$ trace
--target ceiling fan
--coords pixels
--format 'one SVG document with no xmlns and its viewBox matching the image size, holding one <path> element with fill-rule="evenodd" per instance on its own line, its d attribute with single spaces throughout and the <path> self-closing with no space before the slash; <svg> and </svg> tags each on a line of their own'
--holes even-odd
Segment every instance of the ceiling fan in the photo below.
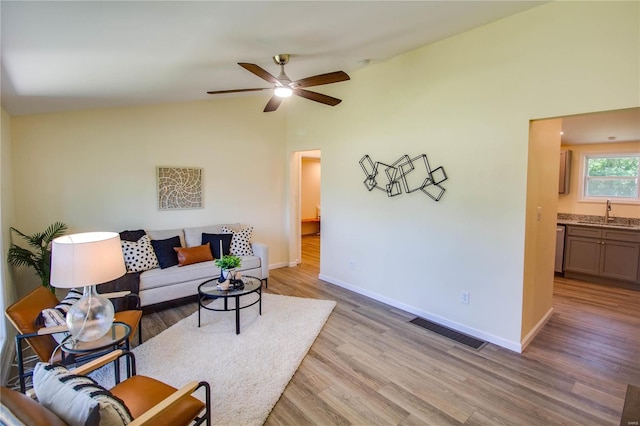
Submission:
<svg viewBox="0 0 640 426">
<path fill-rule="evenodd" d="M 252 91 L 273 90 L 274 94 L 265 106 L 264 112 L 268 112 L 275 111 L 279 106 L 284 98 L 296 95 L 313 101 L 332 106 L 339 104 L 341 100 L 334 97 L 303 89 L 307 87 L 329 84 L 349 80 L 350 78 L 345 72 L 339 71 L 307 77 L 293 82 L 286 74 L 283 67 L 289 62 L 290 54 L 280 54 L 273 57 L 274 63 L 281 66 L 281 70 L 280 74 L 277 78 L 256 64 L 244 63 L 237 63 L 242 67 L 268 82 L 274 85 L 270 88 L 254 88 L 216 91 L 209 91 L 208 94 L 221 94 Z"/>
</svg>

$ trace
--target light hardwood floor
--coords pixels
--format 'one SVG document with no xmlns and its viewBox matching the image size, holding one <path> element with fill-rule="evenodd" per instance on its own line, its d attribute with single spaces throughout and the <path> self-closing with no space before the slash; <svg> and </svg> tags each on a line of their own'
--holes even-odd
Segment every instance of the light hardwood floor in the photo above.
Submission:
<svg viewBox="0 0 640 426">
<path fill-rule="evenodd" d="M 491 344 L 475 351 L 407 322 L 415 316 L 319 280 L 319 237 L 303 237 L 303 263 L 295 268 L 284 268 L 271 271 L 268 292 L 287 295 L 336 300 L 337 305 L 322 331 L 266 421 L 267 425 L 341 424 L 368 425 L 447 425 L 451 424 L 524 425 L 577 424 L 584 425 L 617 425 L 620 420 L 627 384 L 640 385 L 640 293 L 560 278 L 555 281 L 554 314 L 542 331 L 521 355 Z M 194 303 L 171 304 L 146 311 L 142 325 L 147 339 L 195 311 L 198 306 Z"/>
</svg>

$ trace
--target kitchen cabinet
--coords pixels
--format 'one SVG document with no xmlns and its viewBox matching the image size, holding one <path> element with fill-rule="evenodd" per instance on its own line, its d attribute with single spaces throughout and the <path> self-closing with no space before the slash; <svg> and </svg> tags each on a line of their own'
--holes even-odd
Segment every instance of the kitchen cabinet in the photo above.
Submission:
<svg viewBox="0 0 640 426">
<path fill-rule="evenodd" d="M 569 272 L 569 277 L 573 273 L 583 274 L 629 282 L 640 283 L 639 271 L 640 261 L 640 231 L 632 231 L 568 225 L 565 248 L 565 271 Z"/>
<path fill-rule="evenodd" d="M 572 151 L 568 150 L 562 150 L 560 153 L 559 183 L 559 194 L 569 194 L 570 182 L 571 163 Z"/>
</svg>

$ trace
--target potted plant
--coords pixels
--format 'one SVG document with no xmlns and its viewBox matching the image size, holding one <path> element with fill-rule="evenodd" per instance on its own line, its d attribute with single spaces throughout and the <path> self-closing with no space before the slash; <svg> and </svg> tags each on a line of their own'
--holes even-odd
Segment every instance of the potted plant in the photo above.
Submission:
<svg viewBox="0 0 640 426">
<path fill-rule="evenodd" d="M 241 265 L 241 260 L 239 257 L 232 255 L 225 255 L 220 258 L 215 260 L 215 265 L 221 269 L 220 277 L 219 282 L 223 282 L 228 279 L 232 278 L 231 275 L 231 271 Z"/>
<path fill-rule="evenodd" d="M 27 235 L 12 227 L 10 229 L 23 238 L 34 251 L 29 250 L 12 243 L 8 251 L 7 258 L 8 263 L 14 266 L 20 267 L 25 266 L 34 268 L 36 273 L 42 281 L 42 285 L 54 293 L 55 289 L 50 284 L 51 252 L 51 243 L 53 239 L 63 235 L 67 229 L 67 225 L 61 222 L 56 222 L 48 227 L 45 231 L 36 233 L 32 235 Z"/>
<path fill-rule="evenodd" d="M 221 269 L 228 271 L 236 268 L 241 265 L 241 260 L 239 257 L 232 255 L 225 255 L 221 258 L 215 260 L 215 265 Z"/>
</svg>

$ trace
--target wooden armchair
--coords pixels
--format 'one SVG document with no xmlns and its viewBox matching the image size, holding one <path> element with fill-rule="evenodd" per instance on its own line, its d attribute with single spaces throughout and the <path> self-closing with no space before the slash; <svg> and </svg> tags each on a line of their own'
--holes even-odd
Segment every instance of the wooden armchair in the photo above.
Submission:
<svg viewBox="0 0 640 426">
<path fill-rule="evenodd" d="M 15 338 L 16 344 L 18 371 L 21 392 L 25 393 L 26 388 L 25 379 L 33 374 L 25 371 L 23 355 L 23 343 L 25 339 L 40 361 L 47 362 L 62 362 L 62 353 L 57 342 L 52 336 L 53 334 L 67 331 L 66 327 L 44 327 L 38 324 L 38 319 L 43 309 L 55 307 L 60 301 L 45 287 L 39 287 L 17 301 L 6 309 L 5 314 L 16 329 L 18 333 Z M 114 320 L 125 323 L 131 327 L 131 336 L 134 336 L 137 330 L 139 343 L 142 343 L 142 335 L 139 326 L 142 314 L 140 309 L 115 312 Z M 65 357 L 65 363 L 79 362 L 85 359 L 96 358 L 94 353 L 93 357 L 89 356 L 74 360 L 73 357 Z M 118 292 L 120 293 L 103 294 L 103 296 L 111 298 L 128 296 L 128 292 Z"/>
<path fill-rule="evenodd" d="M 125 352 L 117 350 L 96 359 L 73 370 L 73 374 L 84 375 L 111 362 L 117 361 L 122 357 L 127 357 L 133 367 L 132 372 L 126 379 L 109 390 L 115 396 L 123 401 L 133 418 L 132 426 L 147 425 L 168 425 L 211 424 L 210 385 L 206 382 L 191 382 L 178 389 L 172 387 L 164 383 L 149 377 L 136 375 L 135 366 L 135 356 L 130 352 Z M 27 396 L 6 388 L 2 388 L 2 403 L 6 409 L 25 424 L 36 425 L 65 425 L 64 421 L 54 413 Z M 201 387 L 205 390 L 204 402 L 191 395 Z"/>
</svg>

